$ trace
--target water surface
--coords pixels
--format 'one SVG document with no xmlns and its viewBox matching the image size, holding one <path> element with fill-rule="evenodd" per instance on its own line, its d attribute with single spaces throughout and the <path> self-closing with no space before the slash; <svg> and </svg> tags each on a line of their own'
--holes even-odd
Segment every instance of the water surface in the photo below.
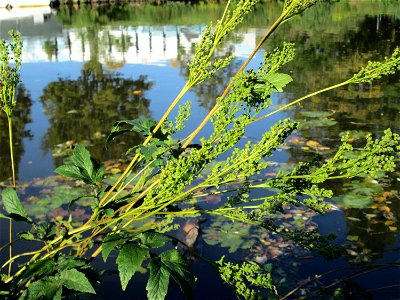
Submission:
<svg viewBox="0 0 400 300">
<path fill-rule="evenodd" d="M 87 145 L 96 159 L 104 162 L 117 158 L 131 146 L 141 142 L 139 135 L 119 140 L 107 150 L 103 144 L 112 124 L 117 120 L 144 117 L 158 119 L 184 84 L 188 74 L 187 67 L 205 25 L 223 12 L 223 5 L 195 5 L 172 4 L 167 6 L 79 7 L 62 7 L 58 12 L 47 9 L 19 15 L 1 11 L 0 17 L 0 38 L 7 38 L 7 31 L 12 28 L 21 31 L 24 44 L 21 84 L 17 94 L 18 106 L 15 113 L 15 151 L 19 182 L 37 182 L 52 174 L 55 167 L 61 164 L 69 148 L 77 142 Z M 265 233 L 249 231 L 235 237 L 239 246 L 233 255 L 229 253 L 233 246 L 226 244 L 219 248 L 212 246 L 211 231 L 232 228 L 230 224 L 211 219 L 207 221 L 199 246 L 202 255 L 217 259 L 224 253 L 235 259 L 251 258 L 263 263 L 275 263 L 277 278 L 281 278 L 280 291 L 288 291 L 310 276 L 340 269 L 297 292 L 314 291 L 338 278 L 344 278 L 364 268 L 372 268 L 379 263 L 395 263 L 399 258 L 399 175 L 398 171 L 377 181 L 361 178 L 351 184 L 346 182 L 335 183 L 333 187 L 338 196 L 331 200 L 339 207 L 323 218 L 297 211 L 286 217 L 302 226 L 318 226 L 323 233 L 334 232 L 338 238 L 335 242 L 346 245 L 346 255 L 339 260 L 329 261 L 294 248 L 280 246 L 287 243 Z M 281 105 L 317 89 L 345 80 L 369 60 L 378 60 L 390 54 L 400 43 L 400 8 L 391 2 L 375 2 L 344 1 L 329 5 L 321 5 L 283 25 L 256 57 L 250 67 L 256 68 L 265 50 L 269 51 L 287 41 L 296 43 L 297 58 L 285 68 L 295 80 L 284 92 L 273 96 L 274 105 Z M 290 117 L 303 123 L 294 138 L 280 149 L 275 158 L 285 167 L 317 154 L 331 154 L 343 132 L 350 130 L 356 139 L 369 132 L 378 138 L 387 127 L 400 134 L 400 74 L 376 83 L 342 88 L 313 98 L 251 128 L 247 134 L 248 138 L 255 137 L 280 118 Z M 185 99 L 192 101 L 193 113 L 186 132 L 195 128 L 213 105 L 216 98 L 279 12 L 275 5 L 259 5 L 253 17 L 227 40 L 218 55 L 235 54 L 236 58 L 230 66 L 210 81 L 188 93 Z M 398 266 L 351 277 L 335 286 L 350 290 L 359 298 L 394 299 L 399 291 Z M 203 288 L 216 280 L 202 278 L 196 286 L 196 299 L 210 298 Z M 225 288 L 215 287 L 215 299 L 231 298 L 232 294 Z M 8 163 L 8 147 L 1 147 L 0 154 L 2 167 Z M 6 124 L 2 118 L 1 145 L 7 145 Z M 205 277 L 210 271 L 198 262 L 193 267 Z M 6 168 L 1 169 L 0 180 L 6 180 L 12 173 Z M 140 290 L 144 298 L 144 288 L 136 289 L 132 283 L 128 294 Z M 2 242 L 8 227 L 1 223 Z M 107 297 L 107 285 L 98 293 Z M 118 285 L 113 276 L 107 283 Z M 181 295 L 173 291 L 171 300 Z"/>
</svg>

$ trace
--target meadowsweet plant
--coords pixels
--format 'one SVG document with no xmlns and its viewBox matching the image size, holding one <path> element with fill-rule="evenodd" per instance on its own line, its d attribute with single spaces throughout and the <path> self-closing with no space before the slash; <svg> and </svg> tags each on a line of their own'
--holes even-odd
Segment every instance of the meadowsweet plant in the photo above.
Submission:
<svg viewBox="0 0 400 300">
<path fill-rule="evenodd" d="M 0 92 L 1 90 L 0 99 L 1 110 L 3 110 L 7 117 L 9 127 L 10 149 L 10 154 L 12 173 L 12 179 L 15 187 L 15 174 L 13 154 L 12 129 L 12 116 L 13 110 L 16 105 L 15 92 L 16 94 L 16 88 L 19 82 L 20 76 L 21 59 L 22 49 L 22 42 L 20 39 L 20 34 L 10 31 L 9 34 L 12 38 L 12 42 L 8 43 L 4 40 L 0 41 Z"/>
<path fill-rule="evenodd" d="M 2 200 L 7 214 L 1 216 L 30 224 L 32 229 L 20 235 L 22 239 L 36 241 L 32 251 L 16 254 L 3 264 L 2 271 L 14 262 L 25 262 L 11 274 L 3 273 L 0 282 L 0 292 L 3 298 L 36 299 L 57 299 L 76 293 L 96 293 L 93 284 L 99 280 L 90 266 L 90 261 L 98 256 L 107 261 L 111 252 L 116 252 L 121 287 L 124 291 L 137 270 L 143 267 L 148 270 L 147 295 L 149 299 L 162 299 L 166 296 L 171 279 L 175 281 L 189 299 L 196 278 L 188 262 L 176 246 L 190 247 L 169 233 L 178 227 L 177 218 L 189 218 L 208 214 L 264 228 L 294 241 L 300 245 L 329 258 L 340 253 L 340 249 L 331 245 L 332 236 L 320 236 L 317 230 L 308 231 L 291 229 L 275 220 L 276 212 L 282 212 L 287 205 L 304 206 L 322 214 L 330 208 L 325 199 L 332 197 L 333 193 L 321 185 L 331 180 L 352 178 L 363 175 L 374 177 L 380 172 L 394 170 L 394 156 L 400 149 L 400 137 L 388 130 L 378 141 L 367 135 L 363 148 L 354 149 L 347 136 L 343 136 L 341 146 L 331 158 L 323 161 L 319 158 L 299 163 L 292 171 L 281 171 L 274 177 L 260 176 L 261 172 L 270 166 L 274 152 L 299 126 L 289 119 L 279 121 L 268 129 L 255 141 L 242 141 L 248 126 L 319 93 L 348 84 L 368 82 L 397 72 L 400 67 L 399 49 L 381 62 L 371 62 L 357 74 L 339 84 L 321 89 L 274 110 L 270 111 L 271 94 L 283 92 L 293 78 L 282 71 L 282 67 L 295 58 L 295 44 L 287 43 L 264 55 L 264 60 L 256 70 L 246 68 L 258 49 L 280 25 L 317 3 L 311 0 L 286 0 L 281 14 L 266 32 L 253 52 L 234 76 L 209 113 L 194 131 L 181 140 L 175 138 L 177 132 L 183 129 L 190 118 L 190 103 L 179 103 L 183 95 L 191 88 L 202 83 L 229 64 L 233 57 L 215 59 L 215 51 L 220 47 L 224 37 L 235 29 L 256 4 L 255 0 L 240 0 L 234 3 L 228 3 L 221 19 L 206 27 L 189 67 L 189 79 L 159 122 L 146 119 L 116 121 L 106 142 L 110 143 L 120 134 L 139 133 L 145 138 L 143 143 L 130 149 L 131 161 L 124 171 L 112 185 L 105 183 L 104 167 L 92 158 L 89 151 L 82 145 L 76 146 L 70 159 L 54 171 L 58 174 L 80 180 L 89 186 L 92 193 L 71 200 L 71 204 L 83 198 L 92 199 L 92 214 L 84 224 L 76 225 L 72 217 L 54 222 L 33 222 L 22 206 L 14 189 L 2 190 Z M 210 261 L 205 259 L 238 296 L 247 299 L 261 299 L 277 292 L 269 271 L 254 262 L 232 263 L 223 258 L 217 261 Z M 211 208 L 203 209 L 198 200 L 209 194 L 226 195 L 225 200 Z M 200 130 L 209 122 L 212 127 L 211 134 L 200 137 Z M 174 121 L 169 118 L 169 114 L 179 104 L 179 111 Z M 250 197 L 253 190 L 257 190 L 257 197 Z"/>
<path fill-rule="evenodd" d="M 8 121 L 9 137 L 9 145 L 13 187 L 16 188 L 16 180 L 14 160 L 13 149 L 12 115 L 14 107 L 16 106 L 16 101 L 15 96 L 16 90 L 20 77 L 21 58 L 22 50 L 22 42 L 20 39 L 20 34 L 10 31 L 9 34 L 13 41 L 7 44 L 4 40 L 0 41 L 0 88 L 1 92 L 0 97 L 0 102 L 1 108 L 6 115 Z M 9 220 L 9 250 L 10 260 L 12 257 L 12 235 L 13 231 L 12 224 L 12 219 Z M 8 273 L 10 274 L 12 264 L 9 264 Z"/>
</svg>

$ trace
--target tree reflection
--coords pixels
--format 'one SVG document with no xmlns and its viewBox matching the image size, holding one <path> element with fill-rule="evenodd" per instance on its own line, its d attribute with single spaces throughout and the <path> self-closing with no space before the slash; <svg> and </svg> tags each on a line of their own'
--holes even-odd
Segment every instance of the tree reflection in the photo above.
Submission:
<svg viewBox="0 0 400 300">
<path fill-rule="evenodd" d="M 308 37 L 316 35 L 313 31 L 296 36 L 297 59 L 290 66 L 294 71 L 292 75 L 295 81 L 289 88 L 287 96 L 293 99 L 347 78 L 366 64 L 368 60 L 382 60 L 384 55 L 389 56 L 396 46 L 400 45 L 400 18 L 382 16 L 365 16 L 358 19 L 356 29 L 335 28 L 336 35 L 314 40 Z M 303 124 L 298 134 L 307 139 L 302 148 L 319 143 L 333 150 L 337 145 L 341 133 L 350 130 L 361 135 L 371 131 L 377 137 L 387 128 L 391 128 L 395 133 L 400 131 L 400 116 L 399 97 L 400 77 L 398 74 L 375 83 L 346 87 L 314 97 L 306 101 L 300 106 L 296 105 L 288 114 Z M 391 201 L 391 198 L 384 199 L 382 195 L 393 189 L 398 183 L 389 182 L 385 184 L 383 177 L 379 182 L 369 183 L 370 187 L 366 188 L 362 182 L 350 189 L 343 190 L 344 183 L 334 183 L 331 187 L 338 194 L 354 195 L 353 203 L 363 197 L 371 202 L 360 208 L 355 208 L 351 202 L 344 204 L 344 213 L 347 219 L 347 235 L 353 239 L 348 241 L 348 258 L 352 261 L 367 261 L 382 256 L 387 246 L 396 242 L 398 218 L 399 218 L 398 201 Z M 290 157 L 289 162 L 309 160 L 314 156 L 313 149 L 304 152 L 297 147 L 286 150 Z M 332 114 L 327 119 L 338 122 L 323 126 L 312 126 L 314 120 L 322 123 L 324 118 L 318 117 L 312 118 L 305 116 L 305 112 L 327 112 Z M 372 187 L 382 185 L 381 191 L 369 191 Z M 358 138 L 353 143 L 355 147 L 362 146 Z M 392 199 L 398 197 L 398 192 L 393 193 Z M 294 34 L 292 27 L 287 33 Z"/>
<path fill-rule="evenodd" d="M 13 125 L 13 140 L 14 144 L 13 146 L 15 169 L 16 174 L 18 174 L 20 160 L 24 152 L 23 143 L 23 139 L 32 137 L 31 132 L 25 128 L 27 124 L 31 122 L 31 107 L 32 103 L 29 92 L 26 90 L 24 85 L 21 84 L 17 86 L 16 96 L 15 94 L 17 104 L 13 111 L 12 119 Z M 7 119 L 5 114 L 0 114 L 0 167 L 0 182 L 9 179 L 12 175 L 10 159 L 8 129 Z"/>
<path fill-rule="evenodd" d="M 104 146 L 105 136 L 107 136 L 114 122 L 123 119 L 134 119 L 140 117 L 150 117 L 149 100 L 143 96 L 144 92 L 150 89 L 152 85 L 144 75 L 135 80 L 123 78 L 119 75 L 111 72 L 105 72 L 100 64 L 93 59 L 83 66 L 81 74 L 77 80 L 62 78 L 47 85 L 41 97 L 45 112 L 49 119 L 50 126 L 42 142 L 43 149 L 47 151 L 52 149 L 56 145 L 71 140 L 78 142 L 85 142 L 92 146 L 91 151 L 93 156 L 100 161 L 112 158 L 117 158 L 129 148 L 142 141 L 139 136 L 131 136 L 120 139 L 107 150 Z"/>
</svg>

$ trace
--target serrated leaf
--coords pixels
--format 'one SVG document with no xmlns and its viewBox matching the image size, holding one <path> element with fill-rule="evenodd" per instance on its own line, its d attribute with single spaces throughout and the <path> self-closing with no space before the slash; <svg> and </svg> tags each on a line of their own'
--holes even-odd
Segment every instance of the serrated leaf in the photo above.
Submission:
<svg viewBox="0 0 400 300">
<path fill-rule="evenodd" d="M 56 292 L 54 296 L 53 295 L 53 300 L 61 300 L 62 298 L 62 287 L 60 287 Z"/>
<path fill-rule="evenodd" d="M 102 178 L 103 179 L 105 171 L 105 167 L 103 166 L 101 166 L 94 172 L 93 177 L 93 181 L 96 182 L 101 182 Z"/>
<path fill-rule="evenodd" d="M 39 238 L 43 240 L 50 240 L 55 236 L 56 232 L 56 225 L 51 223 L 41 223 L 36 226 L 36 233 Z"/>
<path fill-rule="evenodd" d="M 63 286 L 68 287 L 66 288 L 71 289 L 79 292 L 83 292 L 95 294 L 96 293 L 88 279 L 86 278 L 85 274 L 75 269 L 67 269 L 69 270 L 65 270 L 60 273 L 60 280 Z"/>
<path fill-rule="evenodd" d="M 160 257 L 155 257 L 151 259 L 149 264 L 150 274 L 149 279 L 146 286 L 148 300 L 160 300 L 164 299 L 166 294 L 167 294 L 169 282 L 170 273 L 163 265 Z"/>
<path fill-rule="evenodd" d="M 279 92 L 283 92 L 283 87 L 284 87 L 289 83 L 293 81 L 292 77 L 290 75 L 282 73 L 278 73 L 272 72 L 274 73 L 269 73 L 264 76 L 263 75 L 263 79 L 268 81 L 269 83 L 273 85 L 275 89 Z"/>
<path fill-rule="evenodd" d="M 129 236 L 122 234 L 109 234 L 103 239 L 102 248 L 102 257 L 105 263 L 107 259 L 112 250 L 113 250 L 118 246 L 122 245 L 129 240 L 130 236 Z"/>
<path fill-rule="evenodd" d="M 134 132 L 139 133 L 146 137 L 150 135 L 158 122 L 144 118 L 140 119 L 128 120 L 122 120 L 114 123 L 111 129 L 111 132 L 107 138 L 106 145 L 110 141 L 115 139 L 115 137 L 128 132 Z M 160 129 L 152 136 L 161 140 L 166 140 L 169 136 L 168 134 L 164 134 Z"/>
<path fill-rule="evenodd" d="M 151 134 L 151 130 L 156 124 L 156 122 L 148 119 L 142 119 L 126 120 L 122 120 L 114 123 L 111 129 L 111 132 L 107 138 L 106 143 L 109 143 L 109 141 L 114 140 L 116 136 L 129 132 L 135 132 L 140 133 L 145 136 L 147 136 Z"/>
<path fill-rule="evenodd" d="M 24 240 L 35 240 L 35 236 L 30 232 L 21 232 L 17 234 L 19 235 L 19 237 Z"/>
<path fill-rule="evenodd" d="M 73 256 L 62 255 L 58 257 L 57 264 L 57 268 L 58 270 L 62 270 L 76 268 L 87 266 L 87 261 L 81 258 Z"/>
<path fill-rule="evenodd" d="M 15 190 L 11 188 L 6 188 L 1 192 L 3 204 L 10 218 L 15 219 L 18 221 L 24 221 L 29 222 L 31 221 L 28 217 L 26 212 L 23 207 L 19 199 Z M 18 216 L 20 217 L 22 218 L 18 218 Z"/>
<path fill-rule="evenodd" d="M 139 235 L 139 236 L 141 243 L 149 247 L 150 248 L 157 248 L 161 247 L 165 245 L 165 243 L 169 241 L 169 238 L 167 237 L 163 234 L 152 230 L 152 231 L 143 232 L 143 233 Z"/>
<path fill-rule="evenodd" d="M 53 299 L 59 295 L 59 290 L 61 289 L 62 285 L 59 279 L 53 276 L 50 276 L 35 282 L 31 283 L 26 291 L 21 295 L 20 300 L 35 300 L 44 298 L 45 299 Z"/>
<path fill-rule="evenodd" d="M 174 280 L 180 287 L 188 300 L 192 298 L 192 286 L 195 280 L 195 276 L 193 275 L 191 270 L 186 260 L 183 256 L 179 254 L 177 250 L 173 249 L 174 250 L 169 250 L 162 253 L 160 255 L 161 260 L 164 266 L 168 271 Z"/>
<path fill-rule="evenodd" d="M 63 176 L 76 179 L 85 179 L 85 177 L 82 173 L 82 172 L 77 166 L 71 165 L 63 165 L 58 167 L 53 171 L 56 173 Z"/>
<path fill-rule="evenodd" d="M 97 185 L 103 179 L 104 175 L 104 168 L 102 165 L 91 158 L 90 153 L 83 145 L 77 144 L 73 151 L 73 154 L 71 158 L 71 162 L 65 165 L 63 165 L 55 169 L 55 171 L 57 174 L 76 179 L 82 179 L 85 183 Z"/>
<path fill-rule="evenodd" d="M 75 165 L 76 166 L 85 170 L 90 179 L 93 177 L 93 162 L 92 164 L 90 153 L 83 145 L 77 144 L 73 150 L 73 154 L 71 158 L 72 161 Z"/>
<path fill-rule="evenodd" d="M 136 271 L 140 268 L 143 261 L 149 256 L 149 252 L 147 247 L 142 246 L 132 243 L 128 243 L 123 246 L 118 256 L 116 261 L 118 265 L 118 267 L 122 289 L 125 290 L 128 283 Z"/>
<path fill-rule="evenodd" d="M 185 276 L 185 273 L 191 273 L 191 270 L 186 260 L 177 250 L 173 249 L 161 253 L 160 256 L 161 260 L 166 266 L 180 274 L 180 275 Z"/>
</svg>

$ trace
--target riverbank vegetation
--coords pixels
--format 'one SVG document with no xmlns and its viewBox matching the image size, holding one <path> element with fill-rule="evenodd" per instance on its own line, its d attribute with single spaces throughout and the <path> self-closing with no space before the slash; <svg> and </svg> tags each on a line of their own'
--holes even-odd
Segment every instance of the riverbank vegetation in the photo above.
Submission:
<svg viewBox="0 0 400 300">
<path fill-rule="evenodd" d="M 177 249 L 182 249 L 194 256 L 201 257 L 187 244 L 170 233 L 178 226 L 176 219 L 210 215 L 222 217 L 232 224 L 250 224 L 271 232 L 327 257 L 339 255 L 341 250 L 330 243 L 332 236 L 322 236 L 314 229 L 306 231 L 286 226 L 275 219 L 276 213 L 284 212 L 288 205 L 304 207 L 321 214 L 330 209 L 330 204 L 324 200 L 333 196 L 333 192 L 325 187 L 326 182 L 369 176 L 374 178 L 395 168 L 394 159 L 399 150 L 399 136 L 388 129 L 378 140 L 368 135 L 362 145 L 353 146 L 348 134 L 343 135 L 341 145 L 331 158 L 323 160 L 318 156 L 300 163 L 292 169 L 269 176 L 264 173 L 272 164 L 271 160 L 277 149 L 300 125 L 288 119 L 279 121 L 254 141 L 244 139 L 247 128 L 311 97 L 338 87 L 366 84 L 394 74 L 400 68 L 400 49 L 395 49 L 379 61 L 369 62 L 356 73 L 331 86 L 323 86 L 304 96 L 278 108 L 270 107 L 272 94 L 283 92 L 288 84 L 297 80 L 284 71 L 286 64 L 295 59 L 295 45 L 283 42 L 273 50 L 266 53 L 263 61 L 257 69 L 245 69 L 253 56 L 282 24 L 289 23 L 299 14 L 313 6 L 316 1 L 287 0 L 280 8 L 281 12 L 261 38 L 260 42 L 209 109 L 209 113 L 193 132 L 178 140 L 176 136 L 190 119 L 190 102 L 179 103 L 186 92 L 206 82 L 229 65 L 234 57 L 215 57 L 216 50 L 220 47 L 226 35 L 233 33 L 247 14 L 251 13 L 257 1 L 243 0 L 227 5 L 218 21 L 206 27 L 200 41 L 196 46 L 193 61 L 188 64 L 187 81 L 159 122 L 144 118 L 115 121 L 106 142 L 110 144 L 121 137 L 131 134 L 137 135 L 142 143 L 129 149 L 130 162 L 119 177 L 112 180 L 105 178 L 105 167 L 95 160 L 83 145 L 76 145 L 70 158 L 54 171 L 59 174 L 80 181 L 86 185 L 83 192 L 70 200 L 70 205 L 84 200 L 91 205 L 90 218 L 83 221 L 74 219 L 73 214 L 48 222 L 32 220 L 19 200 L 17 192 L 11 188 L 2 189 L 2 199 L 6 212 L 2 217 L 25 223 L 31 228 L 20 234 L 20 238 L 32 242 L 32 250 L 14 255 L 3 264 L 0 291 L 4 298 L 37 299 L 59 299 L 77 292 L 95 293 L 96 274 L 89 264 L 100 254 L 105 262 L 112 251 L 116 252 L 122 290 L 126 288 L 134 273 L 144 267 L 149 271 L 147 294 L 149 299 L 164 299 L 172 278 L 187 297 L 191 298 L 191 286 L 195 284 L 195 276 L 185 256 Z M 224 258 L 212 261 L 202 257 L 240 297 L 246 299 L 273 298 L 277 292 L 269 270 L 251 261 L 238 264 L 229 262 Z M 224 200 L 212 207 L 203 206 L 200 200 L 207 196 L 223 196 Z M 214 131 L 203 137 L 202 128 L 210 123 Z M 168 117 L 177 105 L 179 111 L 175 119 Z M 17 76 L 19 69 L 12 69 Z M 8 66 L 8 58 L 3 62 Z"/>
</svg>

